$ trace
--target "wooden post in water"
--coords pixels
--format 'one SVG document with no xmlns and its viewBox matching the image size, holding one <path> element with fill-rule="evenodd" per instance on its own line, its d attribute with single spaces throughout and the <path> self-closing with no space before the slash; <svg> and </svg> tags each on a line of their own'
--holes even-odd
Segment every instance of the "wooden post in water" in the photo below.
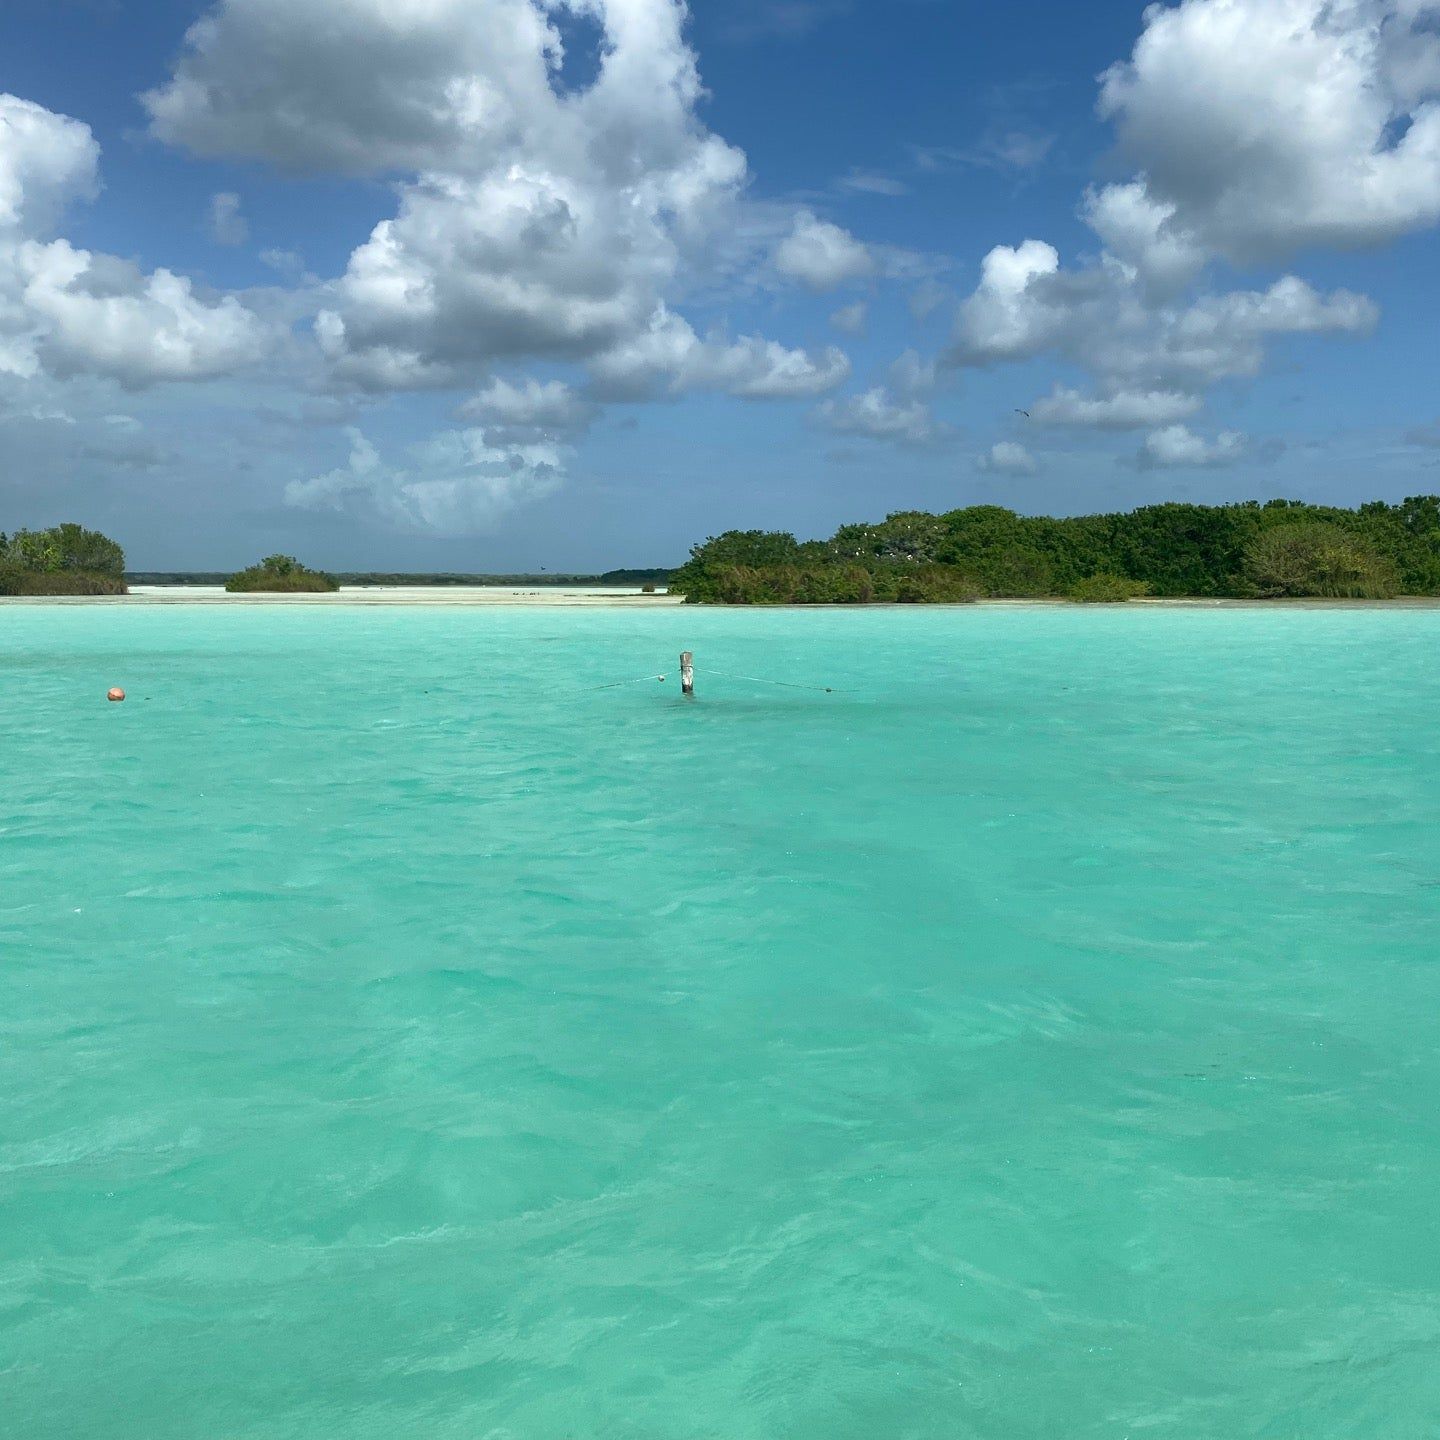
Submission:
<svg viewBox="0 0 1440 1440">
<path fill-rule="evenodd" d="M 682 695 L 692 697 L 694 696 L 694 680 L 693 653 L 685 650 L 680 657 L 680 663 Z"/>
</svg>

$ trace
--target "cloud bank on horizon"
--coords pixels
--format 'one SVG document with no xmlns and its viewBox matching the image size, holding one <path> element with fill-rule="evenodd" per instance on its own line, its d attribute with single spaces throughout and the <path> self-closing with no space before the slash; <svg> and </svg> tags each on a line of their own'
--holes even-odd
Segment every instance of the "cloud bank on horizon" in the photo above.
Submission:
<svg viewBox="0 0 1440 1440">
<path fill-rule="evenodd" d="M 270 268 L 266 280 L 232 285 L 78 243 L 75 231 L 108 205 L 102 149 L 89 122 L 17 94 L 0 94 L 0 429 L 23 429 L 30 453 L 89 454 L 101 474 L 146 468 L 133 436 L 147 407 L 175 432 L 187 415 L 273 413 L 279 425 L 322 434 L 337 463 L 302 470 L 311 442 L 266 461 L 277 504 L 318 524 L 328 514 L 374 530 L 452 537 L 492 533 L 526 507 L 586 486 L 589 448 L 624 454 L 619 422 L 634 414 L 733 407 L 732 432 L 760 407 L 889 458 L 888 474 L 912 461 L 1012 488 L 1115 438 L 1114 460 L 1135 472 L 1215 472 L 1278 454 L 1212 414 L 1273 369 L 1275 348 L 1333 340 L 1374 344 L 1382 306 L 1336 276 L 1353 257 L 1431 237 L 1440 219 L 1440 0 L 1191 0 L 1147 9 L 1130 54 L 1103 71 L 1093 103 L 1109 137 L 1111 180 L 1076 178 L 1061 235 L 995 234 L 987 250 L 963 252 L 897 236 L 882 207 L 903 205 L 913 186 L 855 163 L 828 188 L 767 196 L 747 154 L 714 130 L 683 3 L 662 0 L 219 0 L 178 37 L 174 61 L 137 100 L 152 146 L 215 179 L 197 232 Z M 345 185 L 380 211 L 333 274 L 308 274 L 304 223 L 280 246 L 262 242 L 245 188 L 264 175 L 290 187 Z M 959 212 L 979 161 L 933 146 L 917 170 Z M 1028 386 L 997 417 L 971 400 L 977 376 Z M 841 222 L 848 202 L 870 205 L 875 235 Z M 1025 175 L 1050 164 L 1052 138 L 1026 145 Z M 1397 434 L 1426 435 L 1434 414 L 1413 414 Z"/>
</svg>

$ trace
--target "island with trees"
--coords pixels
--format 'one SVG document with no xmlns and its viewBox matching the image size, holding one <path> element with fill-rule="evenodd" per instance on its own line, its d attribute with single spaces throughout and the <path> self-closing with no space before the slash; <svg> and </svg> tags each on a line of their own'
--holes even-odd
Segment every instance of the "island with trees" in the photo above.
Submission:
<svg viewBox="0 0 1440 1440">
<path fill-rule="evenodd" d="M 939 514 L 902 510 L 875 524 L 845 524 L 828 540 L 801 541 L 785 531 L 729 531 L 695 546 L 681 569 L 612 571 L 585 581 L 653 588 L 657 579 L 692 604 L 795 605 L 890 603 L 958 604 L 983 599 L 1065 599 L 1083 603 L 1118 603 L 1143 597 L 1259 600 L 1311 598 L 1381 600 L 1404 596 L 1440 596 L 1440 495 L 1340 508 L 1283 500 L 1210 506 L 1168 502 L 1124 512 L 1059 518 L 1022 515 L 1000 506 L 975 506 Z M 0 597 L 113 596 L 127 594 L 124 550 L 116 541 L 76 523 L 0 535 Z M 341 588 L 337 576 L 311 569 L 289 555 L 273 555 L 225 580 L 229 593 L 330 594 Z M 343 577 L 354 584 L 497 584 L 500 577 L 368 573 Z M 131 578 L 214 583 L 224 577 L 196 574 Z M 547 574 L 522 578 L 538 586 L 562 580 Z"/>
<path fill-rule="evenodd" d="M 228 593 L 332 593 L 339 590 L 339 582 L 332 576 L 324 572 L 311 570 L 293 557 L 284 555 L 271 555 L 256 564 L 229 577 L 225 587 Z"/>
<path fill-rule="evenodd" d="M 46 530 L 20 530 L 11 535 L 0 533 L 0 596 L 38 597 L 126 595 L 125 554 L 120 544 L 99 533 L 69 522 Z"/>
<path fill-rule="evenodd" d="M 367 588 L 380 587 L 430 588 L 523 587 L 528 589 L 571 588 L 623 589 L 653 587 L 668 584 L 670 570 L 652 569 L 621 569 L 595 574 L 557 572 L 513 573 L 339 571 L 331 575 L 342 587 Z M 130 572 L 129 583 L 160 587 L 225 585 L 230 577 L 227 572 L 200 570 Z"/>
<path fill-rule="evenodd" d="M 669 582 L 689 603 L 772 604 L 959 603 L 985 598 L 1065 598 L 1081 602 L 1112 603 L 1147 596 L 1161 597 L 1382 599 L 1440 594 L 1440 496 L 1418 496 L 1397 503 L 1371 502 L 1352 510 L 1284 500 L 1212 506 L 1168 502 L 1121 513 L 1059 518 L 1023 516 L 999 506 L 978 506 L 937 514 L 910 510 L 892 514 L 883 523 L 843 525 L 830 540 L 801 541 L 785 532 L 731 531 L 699 544 Z"/>
</svg>

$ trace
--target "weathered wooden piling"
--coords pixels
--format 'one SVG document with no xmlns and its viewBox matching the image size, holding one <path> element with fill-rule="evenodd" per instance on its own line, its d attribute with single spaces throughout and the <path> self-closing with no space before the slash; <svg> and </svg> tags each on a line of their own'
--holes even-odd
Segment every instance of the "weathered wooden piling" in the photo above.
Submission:
<svg viewBox="0 0 1440 1440">
<path fill-rule="evenodd" d="M 694 681 L 693 652 L 686 651 L 681 654 L 680 665 L 682 695 L 693 697 L 694 693 Z"/>
</svg>

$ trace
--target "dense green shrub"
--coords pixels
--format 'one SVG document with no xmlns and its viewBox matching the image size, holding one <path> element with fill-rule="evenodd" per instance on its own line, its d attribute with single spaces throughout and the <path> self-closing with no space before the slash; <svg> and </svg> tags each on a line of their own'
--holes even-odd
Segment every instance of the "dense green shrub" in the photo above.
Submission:
<svg viewBox="0 0 1440 1440">
<path fill-rule="evenodd" d="M 1245 575 L 1259 596 L 1270 597 L 1387 598 L 1399 593 L 1400 585 L 1395 565 L 1362 537 L 1329 523 L 1305 521 L 1260 532 L 1249 542 L 1244 555 Z"/>
<path fill-rule="evenodd" d="M 1021 545 L 1006 545 L 990 553 L 971 558 L 968 563 L 977 571 L 985 594 L 1006 598 L 1033 598 L 1055 594 L 1056 567 L 1050 558 L 1037 549 Z"/>
<path fill-rule="evenodd" d="M 339 590 L 338 582 L 329 574 L 310 570 L 293 557 L 275 554 L 257 564 L 232 576 L 226 584 L 226 591 L 233 593 L 329 593 Z"/>
<path fill-rule="evenodd" d="M 892 515 L 880 526 L 848 525 L 841 528 L 825 548 L 841 563 L 857 560 L 867 565 L 910 564 L 933 564 L 938 561 L 946 533 L 942 518 L 923 512 L 899 512 Z"/>
<path fill-rule="evenodd" d="M 68 523 L 44 531 L 21 530 L 10 536 L 0 534 L 0 595 L 23 596 L 67 595 L 106 595 L 126 593 L 123 549 L 107 536 Z"/>
<path fill-rule="evenodd" d="M 876 599 L 874 578 L 863 566 L 816 566 L 810 565 L 789 572 L 797 577 L 793 590 L 788 595 L 788 603 L 805 604 L 847 604 L 868 603 Z M 773 589 L 782 590 L 784 582 L 776 578 L 768 582 Z M 786 573 L 782 569 L 777 575 Z"/>
<path fill-rule="evenodd" d="M 1085 581 L 1098 595 L 1118 581 L 1155 596 L 1215 596 L 1440 594 L 1440 496 L 1419 496 L 1394 505 L 1377 501 L 1350 511 L 1283 500 L 1215 506 L 1169 503 L 1144 507 L 1128 513 L 1059 518 L 1023 516 L 999 506 L 975 506 L 938 515 L 901 511 L 878 524 L 844 525 L 831 540 L 802 542 L 784 532 L 729 532 L 695 547 L 687 564 L 671 577 L 670 588 L 693 603 L 863 603 L 873 601 L 967 599 L 976 593 L 993 596 L 1069 596 Z M 1285 533 L 1298 527 L 1311 537 L 1309 549 Z"/>
<path fill-rule="evenodd" d="M 1069 599 L 1079 603 L 1123 603 L 1149 593 L 1149 586 L 1144 582 L 1135 581 L 1109 573 L 1099 573 L 1076 582 L 1069 590 Z"/>
<path fill-rule="evenodd" d="M 983 594 L 981 587 L 959 572 L 945 566 L 919 566 L 908 569 L 888 568 L 872 572 L 860 564 L 842 565 L 818 565 L 724 566 L 708 570 L 693 582 L 687 598 L 695 600 L 703 596 L 705 603 L 808 605 L 885 603 L 971 603 Z"/>
<path fill-rule="evenodd" d="M 984 588 L 964 573 L 951 567 L 936 565 L 924 565 L 906 569 L 890 568 L 875 575 L 875 599 L 889 602 L 942 604 L 973 603 L 985 594 Z"/>
<path fill-rule="evenodd" d="M 29 571 L 10 564 L 0 563 L 0 596 L 18 597 L 122 595 L 128 593 L 124 580 L 107 575 L 75 571 Z"/>
<path fill-rule="evenodd" d="M 708 572 L 705 578 L 705 599 L 711 603 L 734 604 L 817 604 L 864 603 L 873 598 L 873 584 L 868 572 L 861 567 L 833 567 L 825 568 L 778 565 L 759 566 L 725 565 Z"/>
</svg>

